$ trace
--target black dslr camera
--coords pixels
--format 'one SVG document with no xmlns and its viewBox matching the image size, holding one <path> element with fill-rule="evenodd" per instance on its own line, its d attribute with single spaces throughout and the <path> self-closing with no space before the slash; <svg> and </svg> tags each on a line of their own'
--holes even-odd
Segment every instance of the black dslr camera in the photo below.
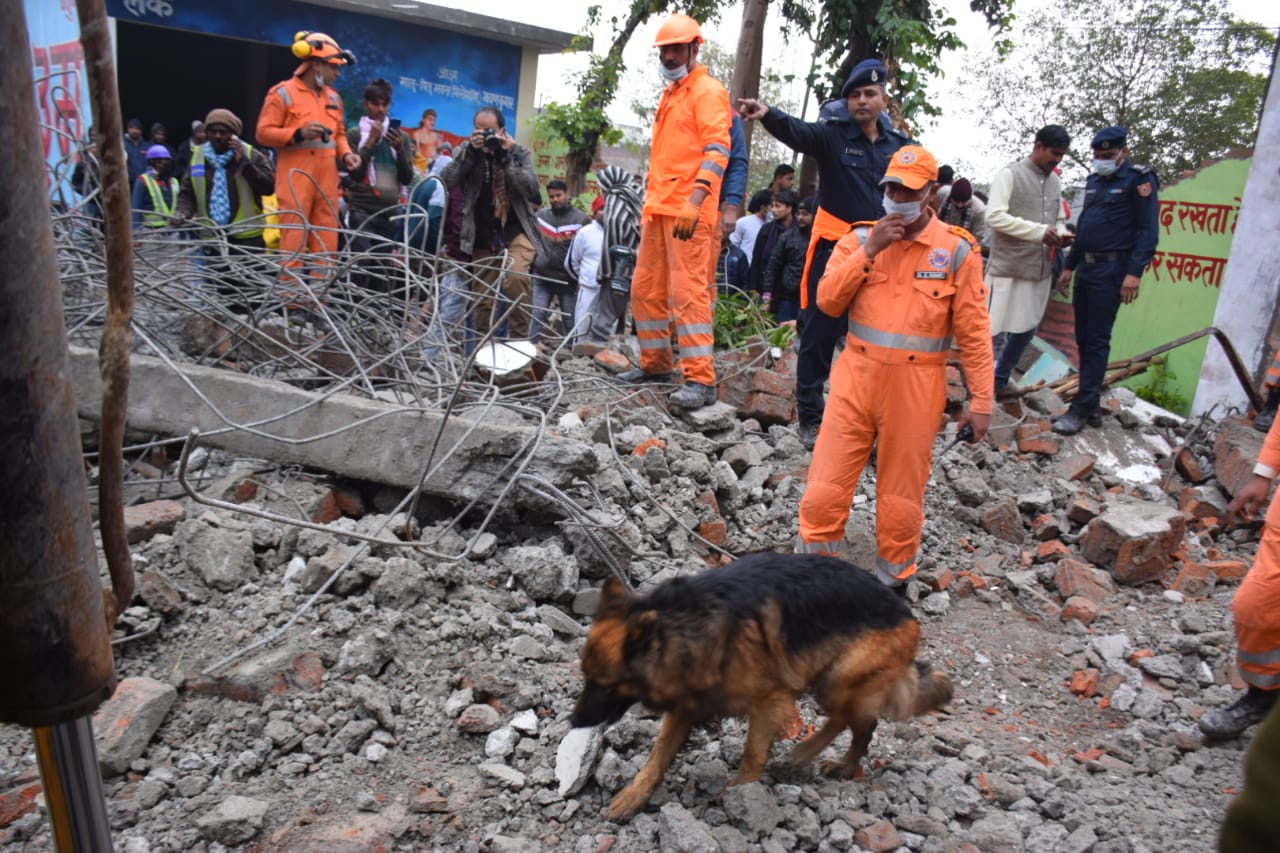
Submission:
<svg viewBox="0 0 1280 853">
<path fill-rule="evenodd" d="M 484 140 L 483 144 L 487 151 L 494 154 L 502 152 L 502 140 L 497 135 L 495 130 L 490 128 L 485 128 L 482 133 Z"/>
</svg>

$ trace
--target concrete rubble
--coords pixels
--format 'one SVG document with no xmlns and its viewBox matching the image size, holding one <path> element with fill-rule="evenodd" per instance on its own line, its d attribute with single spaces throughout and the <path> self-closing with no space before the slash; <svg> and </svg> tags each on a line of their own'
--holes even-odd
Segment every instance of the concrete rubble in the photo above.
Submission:
<svg viewBox="0 0 1280 853">
<path fill-rule="evenodd" d="M 132 484 L 131 537 L 140 581 L 131 624 L 155 627 L 116 648 L 122 688 L 96 721 L 111 820 L 121 850 L 204 853 L 229 850 L 702 851 L 1198 851 L 1212 848 L 1224 810 L 1240 784 L 1248 742 L 1205 745 L 1194 726 L 1201 713 L 1230 702 L 1241 684 L 1233 666 L 1230 601 L 1257 548 L 1257 530 L 1225 530 L 1225 501 L 1243 482 L 1262 439 L 1246 422 L 1190 424 L 1147 407 L 1123 389 L 1107 393 L 1104 428 L 1063 439 L 1046 428 L 1062 401 L 1041 390 L 1001 409 L 988 444 L 960 447 L 935 462 L 919 573 L 907 593 L 923 625 L 924 655 L 952 672 L 957 698 L 944 712 L 878 729 L 863 779 L 836 783 L 813 768 L 788 769 L 780 743 L 761 783 L 729 787 L 742 753 L 746 722 L 731 719 L 695 733 L 643 813 L 626 826 L 609 823 L 604 809 L 647 758 L 660 718 L 636 708 L 606 730 L 571 730 L 568 720 L 580 683 L 577 658 L 604 579 L 615 565 L 639 588 L 752 551 L 791 547 L 809 459 L 790 426 L 790 357 L 728 353 L 720 404 L 675 417 L 646 392 L 604 404 L 584 398 L 551 413 L 538 469 L 580 512 L 542 494 L 463 514 L 462 504 L 491 491 L 500 462 L 479 452 L 432 480 L 411 521 L 400 499 L 419 479 L 423 437 L 341 437 L 348 445 L 337 477 L 295 446 L 269 462 L 245 461 L 256 437 L 226 433 L 202 459 L 201 494 L 237 507 L 312 519 L 321 529 L 306 529 L 192 501 L 141 476 Z M 51 849 L 27 732 L 5 727 L 0 736 L 0 852 Z M 875 469 L 860 487 L 849 525 L 849 557 L 864 566 L 874 560 Z M 521 419 L 488 418 L 463 438 L 502 456 L 533 428 Z M 295 619 L 283 637 L 206 671 Z M 362 452 L 399 478 L 345 466 Z M 608 376 L 591 359 L 570 359 L 558 369 Z M 408 529 L 429 548 L 395 547 Z M 814 725 L 819 711 L 806 699 L 801 723 Z M 400 441 L 397 463 L 382 441 Z M 156 422 L 138 429 L 181 434 Z M 172 458 L 155 466 L 172 478 Z"/>
</svg>

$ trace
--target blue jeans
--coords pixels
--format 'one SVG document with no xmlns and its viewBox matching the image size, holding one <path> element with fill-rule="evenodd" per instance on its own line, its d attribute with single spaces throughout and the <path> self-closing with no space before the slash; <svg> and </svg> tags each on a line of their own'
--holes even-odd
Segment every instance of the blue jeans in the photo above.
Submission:
<svg viewBox="0 0 1280 853">
<path fill-rule="evenodd" d="M 553 298 L 557 299 L 564 329 L 567 337 L 573 328 L 578 285 L 540 278 L 535 280 L 533 286 L 533 317 L 530 330 L 530 339 L 536 343 L 540 341 L 546 331 L 548 331 L 551 312 L 550 306 Z"/>
<path fill-rule="evenodd" d="M 1082 263 L 1075 272 L 1073 295 L 1075 334 L 1079 355 L 1079 391 L 1070 409 L 1086 417 L 1098 410 L 1105 371 L 1109 361 L 1111 333 L 1120 304 L 1121 289 L 1126 272 L 1126 264 L 1121 260 L 1092 264 Z"/>
<path fill-rule="evenodd" d="M 777 318 L 780 323 L 797 320 L 800 313 L 799 300 L 783 298 L 776 300 L 776 308 Z"/>
<path fill-rule="evenodd" d="M 423 353 L 424 359 L 434 361 L 446 352 L 450 345 L 462 340 L 465 354 L 470 355 L 476 347 L 473 320 L 468 309 L 471 300 L 470 289 L 466 273 L 460 269 L 453 267 L 440 278 L 438 303 L 426 335 L 427 344 Z"/>
<path fill-rule="evenodd" d="M 1035 328 L 1024 332 L 1015 333 L 1011 332 L 1004 335 L 1004 340 L 995 371 L 995 388 L 997 392 L 1007 384 L 1023 353 L 1035 335 Z"/>
</svg>

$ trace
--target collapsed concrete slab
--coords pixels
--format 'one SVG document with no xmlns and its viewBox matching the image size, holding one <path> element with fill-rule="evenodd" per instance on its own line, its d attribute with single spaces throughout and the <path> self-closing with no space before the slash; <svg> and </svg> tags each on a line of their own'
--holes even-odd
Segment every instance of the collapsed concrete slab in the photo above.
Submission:
<svg viewBox="0 0 1280 853">
<path fill-rule="evenodd" d="M 425 492 L 458 501 L 491 500 L 514 473 L 520 462 L 532 452 L 526 471 L 560 487 L 596 471 L 597 461 L 590 445 L 539 430 L 523 422 L 505 422 L 490 408 L 473 408 L 445 419 L 441 413 L 343 394 L 317 394 L 280 382 L 216 368 L 185 364 L 177 372 L 157 358 L 135 355 L 131 361 L 128 419 L 130 429 L 180 437 L 194 427 L 202 432 L 202 442 L 242 455 L 324 470 L 343 476 L 408 488 L 416 487 L 429 458 L 433 467 L 423 486 Z M 102 390 L 96 350 L 70 347 L 70 365 L 80 417 L 96 423 L 100 418 Z M 517 489 L 513 497 L 522 504 L 534 501 L 532 494 Z"/>
</svg>

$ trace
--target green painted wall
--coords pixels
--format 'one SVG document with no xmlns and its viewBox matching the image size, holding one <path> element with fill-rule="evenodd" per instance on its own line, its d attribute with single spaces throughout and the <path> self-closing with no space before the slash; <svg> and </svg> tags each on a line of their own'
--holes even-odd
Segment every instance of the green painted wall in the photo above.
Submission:
<svg viewBox="0 0 1280 853">
<path fill-rule="evenodd" d="M 1120 308 L 1112 336 L 1111 361 L 1116 361 L 1151 349 L 1181 336 L 1212 325 L 1250 160 L 1223 160 L 1199 171 L 1196 175 L 1160 189 L 1160 239 L 1155 259 L 1143 279 L 1138 300 Z M 1168 353 L 1166 391 L 1181 398 L 1182 406 L 1164 405 L 1188 414 L 1209 339 L 1204 338 Z M 1151 371 L 1123 384 L 1135 389 L 1152 384 Z"/>
</svg>

